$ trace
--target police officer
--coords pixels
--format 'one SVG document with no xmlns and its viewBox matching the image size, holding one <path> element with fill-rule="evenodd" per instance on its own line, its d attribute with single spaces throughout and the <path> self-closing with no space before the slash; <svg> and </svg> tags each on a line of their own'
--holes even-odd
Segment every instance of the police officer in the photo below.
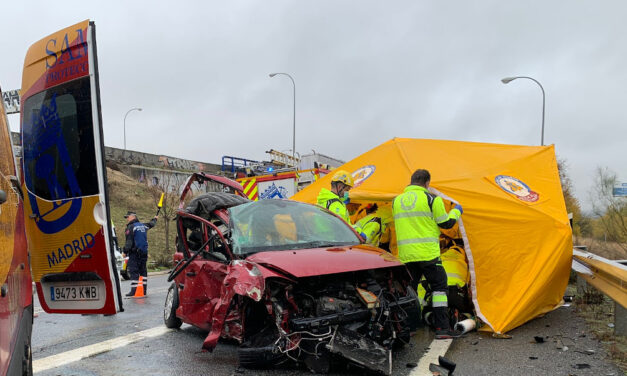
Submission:
<svg viewBox="0 0 627 376">
<path fill-rule="evenodd" d="M 346 207 L 346 203 L 348 203 L 348 193 L 354 185 L 354 181 L 351 174 L 349 172 L 342 170 L 338 170 L 334 175 L 331 182 L 331 190 L 324 188 L 320 190 L 317 200 L 317 204 L 327 209 L 336 214 L 346 221 L 350 225 L 352 225 L 349 213 Z"/>
<path fill-rule="evenodd" d="M 147 294 L 147 271 L 146 267 L 148 252 L 147 231 L 156 225 L 158 217 L 156 216 L 148 223 L 139 222 L 137 215 L 134 211 L 128 211 L 124 217 L 127 219 L 127 226 L 125 232 L 126 237 L 124 249 L 124 254 L 129 256 L 128 266 L 131 282 L 131 291 L 125 296 L 134 296 L 138 285 L 140 274 L 143 278 L 143 284 L 144 294 Z"/>
<path fill-rule="evenodd" d="M 410 184 L 405 189 L 403 193 L 394 199 L 393 207 L 399 259 L 405 264 L 412 275 L 412 286 L 415 291 L 423 274 L 433 291 L 432 304 L 436 334 L 435 339 L 443 339 L 459 337 L 460 333 L 451 330 L 448 316 L 447 281 L 447 275 L 440 258 L 439 236 L 440 232 L 439 228 L 452 228 L 463 212 L 462 207 L 458 204 L 447 214 L 442 199 L 428 192 L 430 181 L 430 173 L 423 169 L 418 169 L 412 174 Z"/>
</svg>

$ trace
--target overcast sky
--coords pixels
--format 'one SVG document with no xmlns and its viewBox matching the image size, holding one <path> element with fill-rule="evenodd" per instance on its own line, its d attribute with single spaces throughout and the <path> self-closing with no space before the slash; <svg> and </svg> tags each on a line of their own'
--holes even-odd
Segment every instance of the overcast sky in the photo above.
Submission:
<svg viewBox="0 0 627 376">
<path fill-rule="evenodd" d="M 129 108 L 142 107 L 127 117 L 127 149 L 216 163 L 225 155 L 265 160 L 266 149 L 287 150 L 292 148 L 292 84 L 286 76 L 267 77 L 270 72 L 288 72 L 296 81 L 296 151 L 303 154 L 313 151 L 348 160 L 393 137 L 427 138 L 529 145 L 539 145 L 541 133 L 542 93 L 534 82 L 520 79 L 505 85 L 499 80 L 505 76 L 530 75 L 542 83 L 546 92 L 545 144 L 555 144 L 558 157 L 567 161 L 577 196 L 585 209 L 589 208 L 588 194 L 596 166 L 607 166 L 627 182 L 626 152 L 627 146 L 627 26 L 625 1 L 378 1 L 150 1 L 117 2 L 51 1 L 12 1 L 1 5 L 2 51 L 0 62 L 0 84 L 5 91 L 20 88 L 23 59 L 29 45 L 59 29 L 89 18 L 96 22 L 105 142 L 107 146 L 123 147 L 123 116 Z M 19 115 L 9 115 L 12 130 L 19 130 Z"/>
</svg>

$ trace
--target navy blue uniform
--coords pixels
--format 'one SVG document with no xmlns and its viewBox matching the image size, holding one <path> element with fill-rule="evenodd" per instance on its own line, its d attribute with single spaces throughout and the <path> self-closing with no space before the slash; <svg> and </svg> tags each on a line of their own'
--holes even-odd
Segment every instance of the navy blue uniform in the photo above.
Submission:
<svg viewBox="0 0 627 376">
<path fill-rule="evenodd" d="M 146 267 L 148 252 L 147 231 L 156 225 L 157 219 L 153 218 L 149 223 L 145 223 L 139 222 L 136 218 L 127 224 L 125 233 L 126 239 L 124 251 L 129 257 L 128 266 L 131 282 L 131 291 L 128 296 L 133 296 L 139 281 L 140 274 L 143 278 L 144 295 L 147 293 L 147 271 Z"/>
</svg>

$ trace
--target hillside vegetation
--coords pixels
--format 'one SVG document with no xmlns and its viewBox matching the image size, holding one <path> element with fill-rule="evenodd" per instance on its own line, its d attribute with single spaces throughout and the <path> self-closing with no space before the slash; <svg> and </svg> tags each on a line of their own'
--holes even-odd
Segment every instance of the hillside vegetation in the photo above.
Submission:
<svg viewBox="0 0 627 376">
<path fill-rule="evenodd" d="M 152 191 L 148 185 L 137 181 L 133 179 L 121 172 L 107 168 L 110 207 L 112 219 L 114 223 L 120 247 L 123 247 L 125 242 L 125 234 L 126 220 L 124 216 L 129 209 L 137 212 L 139 220 L 143 222 L 147 222 L 155 216 L 157 208 L 157 202 Z M 169 250 L 165 249 L 165 227 L 164 220 L 161 215 L 156 226 L 148 232 L 149 254 L 148 267 L 170 266 L 174 249 Z M 169 246 L 174 247 L 175 233 L 171 225 Z"/>
</svg>

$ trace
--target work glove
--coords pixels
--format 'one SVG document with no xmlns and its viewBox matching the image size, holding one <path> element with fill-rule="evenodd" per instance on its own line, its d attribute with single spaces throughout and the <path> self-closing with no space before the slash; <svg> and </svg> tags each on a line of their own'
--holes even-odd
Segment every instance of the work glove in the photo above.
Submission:
<svg viewBox="0 0 627 376">
<path fill-rule="evenodd" d="M 463 214 L 463 209 L 461 205 L 460 204 L 456 204 L 454 208 L 455 209 L 459 210 L 460 214 Z"/>
<path fill-rule="evenodd" d="M 365 240 L 367 240 L 367 237 L 365 233 L 364 232 L 360 232 L 360 236 Z"/>
</svg>

